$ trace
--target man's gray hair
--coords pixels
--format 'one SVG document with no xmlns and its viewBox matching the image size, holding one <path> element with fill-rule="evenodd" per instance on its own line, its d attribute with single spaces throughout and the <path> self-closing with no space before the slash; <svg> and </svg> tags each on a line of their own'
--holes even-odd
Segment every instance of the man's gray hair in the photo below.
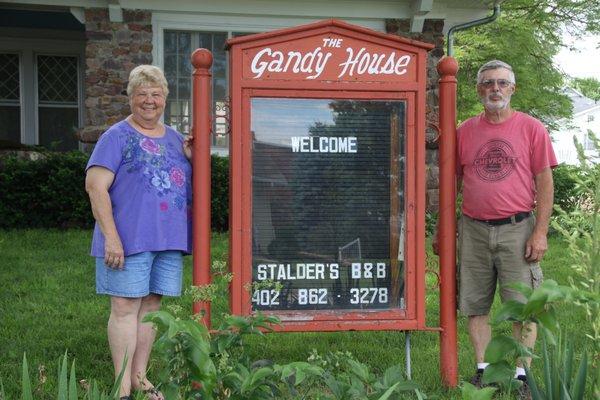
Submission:
<svg viewBox="0 0 600 400">
<path fill-rule="evenodd" d="M 493 70 L 501 68 L 505 69 L 509 71 L 509 76 L 510 80 L 513 84 L 516 83 L 515 76 L 512 67 L 508 64 L 502 61 L 498 60 L 491 60 L 480 67 L 477 74 L 477 84 L 482 82 L 481 76 L 483 72 L 489 70 Z"/>
</svg>

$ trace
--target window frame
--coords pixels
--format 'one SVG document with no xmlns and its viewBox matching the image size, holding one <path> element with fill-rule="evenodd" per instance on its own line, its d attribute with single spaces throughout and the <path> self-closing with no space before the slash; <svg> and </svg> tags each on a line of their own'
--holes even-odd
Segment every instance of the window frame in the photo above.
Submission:
<svg viewBox="0 0 600 400">
<path fill-rule="evenodd" d="M 82 116 L 84 100 L 83 102 L 82 73 L 82 61 L 80 55 L 75 53 L 60 53 L 45 51 L 33 52 L 34 67 L 34 74 L 33 78 L 34 84 L 34 88 L 35 132 L 36 145 L 40 143 L 39 114 L 40 106 L 50 108 L 76 108 L 78 111 L 78 127 L 81 128 L 84 122 Z M 58 105 L 51 104 L 43 105 L 40 104 L 39 95 L 39 69 L 38 58 L 39 56 L 62 57 L 76 57 L 77 73 L 77 101 L 75 105 L 68 104 Z M 78 142 L 78 149 L 82 151 L 82 143 Z"/>
<path fill-rule="evenodd" d="M 24 96 L 24 85 L 23 60 L 23 57 L 20 51 L 16 51 L 6 50 L 0 48 L 0 53 L 5 54 L 12 54 L 18 56 L 19 90 L 19 106 L 20 128 L 20 142 L 23 143 L 24 137 L 24 129 L 23 129 L 25 121 L 24 112 L 23 113 L 24 106 L 23 102 Z"/>
<path fill-rule="evenodd" d="M 20 55 L 19 69 L 21 118 L 21 144 L 28 145 L 39 145 L 39 126 L 37 71 L 37 55 L 66 56 L 76 56 L 78 72 L 78 99 L 77 103 L 78 115 L 78 126 L 82 127 L 85 120 L 85 95 L 83 78 L 85 69 L 85 48 L 86 42 L 82 41 L 27 38 L 4 37 L 0 39 L 0 53 L 15 53 Z M 83 144 L 79 142 L 78 149 L 83 150 Z"/>
</svg>

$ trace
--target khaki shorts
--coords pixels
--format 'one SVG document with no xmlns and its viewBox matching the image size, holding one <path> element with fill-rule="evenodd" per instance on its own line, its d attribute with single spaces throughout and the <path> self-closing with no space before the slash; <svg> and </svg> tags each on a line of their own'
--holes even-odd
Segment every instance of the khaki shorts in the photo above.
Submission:
<svg viewBox="0 0 600 400">
<path fill-rule="evenodd" d="M 469 316 L 488 314 L 494 298 L 497 282 L 500 286 L 501 301 L 516 300 L 522 302 L 526 300 L 522 294 L 513 289 L 504 286 L 509 283 L 521 282 L 533 288 L 539 287 L 543 279 L 542 271 L 538 263 L 529 263 L 524 258 L 526 242 L 532 233 L 535 222 L 535 217 L 531 216 L 519 222 L 496 226 L 491 226 L 463 215 L 459 223 L 459 254 L 460 258 L 459 275 L 459 307 L 461 312 Z"/>
</svg>

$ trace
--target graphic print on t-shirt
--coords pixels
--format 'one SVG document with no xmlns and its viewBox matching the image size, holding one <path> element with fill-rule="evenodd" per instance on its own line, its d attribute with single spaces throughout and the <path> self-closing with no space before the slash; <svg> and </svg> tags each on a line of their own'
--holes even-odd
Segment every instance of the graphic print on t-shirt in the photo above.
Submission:
<svg viewBox="0 0 600 400">
<path fill-rule="evenodd" d="M 122 150 L 124 164 L 128 166 L 126 170 L 129 174 L 141 170 L 145 179 L 144 184 L 145 190 L 164 200 L 159 203 L 159 209 L 165 213 L 172 206 L 179 210 L 183 210 L 185 206 L 190 204 L 186 195 L 188 191 L 185 172 L 174 162 L 178 157 L 172 143 L 160 144 L 151 138 L 146 137 L 130 132 L 126 134 L 126 143 Z"/>
<path fill-rule="evenodd" d="M 473 162 L 473 166 L 479 177 L 486 181 L 499 181 L 507 177 L 514 169 L 516 161 L 515 153 L 512 147 L 506 140 L 495 139 L 487 142 L 479 149 Z"/>
</svg>

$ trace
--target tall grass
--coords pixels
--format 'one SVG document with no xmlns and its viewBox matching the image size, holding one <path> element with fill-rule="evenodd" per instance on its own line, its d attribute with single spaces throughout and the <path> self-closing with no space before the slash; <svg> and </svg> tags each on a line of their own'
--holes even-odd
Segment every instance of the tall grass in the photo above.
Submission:
<svg viewBox="0 0 600 400">
<path fill-rule="evenodd" d="M 109 391 L 113 380 L 112 369 L 106 336 L 106 325 L 109 309 L 108 297 L 95 295 L 93 262 L 89 255 L 90 231 L 75 230 L 63 231 L 33 230 L 0 231 L 0 281 L 3 287 L 0 291 L 0 374 L 7 400 L 20 397 L 23 353 L 27 354 L 32 380 L 32 389 L 35 398 L 51 398 L 57 387 L 56 368 L 66 349 L 69 359 L 76 359 L 78 378 L 94 379 L 100 382 L 104 391 Z M 394 364 L 404 364 L 404 335 L 400 332 L 339 332 L 335 333 L 281 333 L 248 339 L 250 356 L 257 358 L 270 358 L 279 363 L 306 360 L 312 348 L 321 353 L 338 350 L 351 352 L 360 360 L 379 373 Z M 442 398 L 460 398 L 459 390 L 444 390 L 439 379 L 439 338 L 435 332 L 413 332 L 412 337 L 412 378 L 420 383 L 427 394 L 436 394 Z M 566 244 L 557 238 L 550 238 L 550 248 L 543 263 L 544 275 L 566 285 L 569 274 Z M 579 309 L 559 309 L 561 326 L 574 340 L 576 354 L 581 354 L 584 338 L 585 315 Z M 459 372 L 462 379 L 468 379 L 474 371 L 473 356 L 466 332 L 465 319 L 460 317 L 458 325 L 459 333 Z M 437 324 L 438 303 L 434 277 L 428 277 L 427 320 L 432 327 Z M 214 259 L 227 260 L 227 242 L 225 234 L 216 234 L 213 238 L 212 250 Z M 165 299 L 164 304 L 166 308 L 179 307 L 191 311 L 191 300 L 187 295 L 177 299 Z M 213 319 L 218 320 L 227 309 L 227 293 L 223 293 L 213 310 Z M 191 285 L 191 257 L 185 259 L 185 286 Z M 149 378 L 157 368 L 158 360 L 151 359 Z M 509 324 L 498 329 L 510 332 Z M 534 361 L 534 373 L 541 373 Z"/>
</svg>

